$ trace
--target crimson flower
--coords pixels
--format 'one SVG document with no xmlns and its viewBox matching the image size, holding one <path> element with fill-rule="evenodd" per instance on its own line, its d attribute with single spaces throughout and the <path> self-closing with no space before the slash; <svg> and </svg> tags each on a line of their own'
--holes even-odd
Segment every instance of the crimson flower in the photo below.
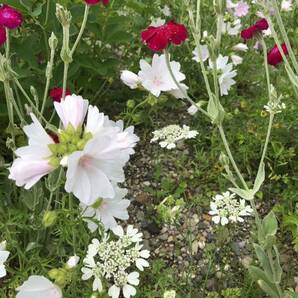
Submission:
<svg viewBox="0 0 298 298">
<path fill-rule="evenodd" d="M 268 64 L 275 66 L 276 65 L 282 62 L 283 60 L 281 52 L 279 50 L 277 45 L 276 45 L 268 52 L 267 56 Z M 284 54 L 287 55 L 288 55 L 288 51 L 287 47 L 285 43 L 284 42 L 281 46 Z"/>
<path fill-rule="evenodd" d="M 241 37 L 246 40 L 248 39 L 252 39 L 258 32 L 265 30 L 267 30 L 269 27 L 267 20 L 263 18 L 263 19 L 258 20 L 255 24 L 251 26 L 246 29 L 244 29 L 241 33 Z"/>
<path fill-rule="evenodd" d="M 0 7 L 0 25 L 1 25 L 9 29 L 14 29 L 20 26 L 22 26 L 21 25 L 23 21 L 23 17 L 21 13 L 14 8 L 8 5 L 4 5 Z"/>
<path fill-rule="evenodd" d="M 57 102 L 61 102 L 62 97 L 63 93 L 63 88 L 57 87 L 55 87 L 50 90 L 50 94 L 49 94 L 53 101 Z M 65 96 L 70 95 L 71 95 L 71 91 L 68 89 L 66 89 L 66 91 Z"/>
<path fill-rule="evenodd" d="M 6 31 L 4 27 L 2 26 L 0 26 L 0 46 L 2 46 L 6 41 Z"/>
<path fill-rule="evenodd" d="M 147 45 L 150 49 L 157 52 L 163 50 L 171 43 L 175 45 L 179 45 L 183 43 L 188 37 L 188 33 L 186 27 L 182 24 L 176 23 L 175 21 L 171 21 L 166 24 L 157 27 L 151 26 L 141 32 L 141 36 L 143 43 Z"/>
<path fill-rule="evenodd" d="M 91 6 L 94 5 L 96 5 L 101 2 L 105 5 L 108 5 L 110 0 L 85 0 L 85 3 Z"/>
</svg>

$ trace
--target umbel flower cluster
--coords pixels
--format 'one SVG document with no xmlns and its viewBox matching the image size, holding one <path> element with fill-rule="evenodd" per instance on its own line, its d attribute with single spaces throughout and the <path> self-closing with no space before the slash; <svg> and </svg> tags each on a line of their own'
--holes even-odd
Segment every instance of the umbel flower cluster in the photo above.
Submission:
<svg viewBox="0 0 298 298">
<path fill-rule="evenodd" d="M 93 291 L 103 292 L 104 285 L 109 284 L 108 295 L 113 298 L 118 298 L 122 289 L 124 298 L 128 298 L 136 294 L 136 289 L 133 287 L 139 285 L 139 273 L 135 271 L 135 267 L 141 271 L 150 264 L 146 260 L 150 254 L 148 250 L 142 250 L 143 245 L 141 244 L 142 238 L 142 233 L 139 233 L 138 230 L 129 225 L 126 232 L 126 234 L 121 226 L 115 227 L 112 231 L 118 238 L 118 240 L 113 240 L 109 238 L 108 234 L 104 234 L 104 235 L 100 242 L 98 239 L 93 239 L 91 244 L 88 247 L 87 255 L 83 261 L 84 265 L 82 269 L 83 274 L 82 279 L 87 280 L 93 277 Z"/>
<path fill-rule="evenodd" d="M 163 148 L 172 149 L 176 147 L 176 143 L 184 139 L 189 139 L 194 138 L 197 136 L 198 132 L 195 130 L 190 130 L 189 126 L 183 125 L 182 129 L 179 125 L 169 125 L 159 130 L 154 131 L 153 133 L 154 137 L 150 141 L 153 142 L 159 141 L 159 145 Z"/>
<path fill-rule="evenodd" d="M 228 191 L 221 194 L 217 194 L 213 199 L 213 200 L 210 204 L 211 211 L 209 213 L 212 217 L 212 221 L 217 224 L 225 225 L 229 223 L 229 221 L 236 223 L 237 222 L 243 222 L 243 216 L 251 216 L 254 210 L 250 206 L 246 204 L 244 199 L 237 200 L 235 194 Z"/>
</svg>

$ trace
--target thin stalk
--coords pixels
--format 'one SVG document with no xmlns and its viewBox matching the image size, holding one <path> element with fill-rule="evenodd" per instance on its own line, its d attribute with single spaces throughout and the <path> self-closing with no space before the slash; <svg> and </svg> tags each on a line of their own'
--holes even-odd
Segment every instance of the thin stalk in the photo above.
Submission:
<svg viewBox="0 0 298 298">
<path fill-rule="evenodd" d="M 266 76 L 267 88 L 268 94 L 268 98 L 270 102 L 271 100 L 271 87 L 270 78 L 268 62 L 267 55 L 267 47 L 263 37 L 261 37 L 261 41 L 263 50 L 264 60 L 264 64 Z"/>
<path fill-rule="evenodd" d="M 197 32 L 199 35 L 200 37 L 201 33 L 201 22 L 200 11 L 200 7 L 201 3 L 200 0 L 197 0 L 196 11 L 196 19 L 195 28 Z"/>
<path fill-rule="evenodd" d="M 14 145 L 15 143 L 14 124 L 14 119 L 13 108 L 10 96 L 9 88 L 9 83 L 6 81 L 4 81 L 4 89 L 6 101 L 8 114 L 9 121 L 11 126 L 12 126 L 11 131 L 11 135 Z"/>
<path fill-rule="evenodd" d="M 180 91 L 188 101 L 190 104 L 196 106 L 200 112 L 201 112 L 206 116 L 209 118 L 210 118 L 208 113 L 203 109 L 189 97 L 187 93 L 181 86 L 177 80 L 172 70 L 170 63 L 170 59 L 169 54 L 167 50 L 164 50 L 164 51 L 166 62 L 167 67 L 170 74 L 174 82 Z"/>
<path fill-rule="evenodd" d="M 295 69 L 296 73 L 298 73 L 298 64 L 294 53 L 292 48 L 286 31 L 282 20 L 276 0 L 273 0 L 273 4 L 275 9 L 275 14 L 277 22 L 283 38 L 287 47 L 289 54 L 291 60 Z"/>
<path fill-rule="evenodd" d="M 66 92 L 67 86 L 67 79 L 68 75 L 69 63 L 65 62 L 64 65 L 63 81 L 63 88 L 62 99 L 65 99 Z"/>
<path fill-rule="evenodd" d="M 47 25 L 49 16 L 50 4 L 50 0 L 47 0 L 46 12 L 46 16 L 44 24 L 45 27 Z"/>
<path fill-rule="evenodd" d="M 5 48 L 6 59 L 9 60 L 10 52 L 10 36 L 8 28 L 5 28 L 6 34 L 6 50 Z"/>
<path fill-rule="evenodd" d="M 73 46 L 71 50 L 70 55 L 72 57 L 80 41 L 85 29 L 87 22 L 89 11 L 90 6 L 87 3 L 85 6 L 84 16 L 83 20 L 79 33 Z"/>
</svg>

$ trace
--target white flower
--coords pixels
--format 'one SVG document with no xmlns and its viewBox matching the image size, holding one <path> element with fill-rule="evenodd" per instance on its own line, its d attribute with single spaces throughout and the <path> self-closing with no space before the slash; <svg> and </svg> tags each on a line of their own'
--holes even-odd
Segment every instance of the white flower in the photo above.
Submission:
<svg viewBox="0 0 298 298">
<path fill-rule="evenodd" d="M 187 112 L 191 115 L 195 115 L 198 111 L 198 107 L 195 105 L 191 105 L 187 110 Z"/>
<path fill-rule="evenodd" d="M 141 79 L 143 87 L 150 92 L 155 96 L 158 97 L 162 91 L 166 91 L 165 92 L 177 89 L 177 86 L 172 78 L 170 73 L 167 67 L 165 55 L 154 54 L 151 66 L 146 60 L 140 60 L 140 67 L 141 69 L 138 74 Z M 179 83 L 185 79 L 185 75 L 179 71 L 181 67 L 179 62 L 172 61 L 170 63 L 174 76 Z"/>
<path fill-rule="evenodd" d="M 34 298 L 62 298 L 62 293 L 60 289 L 45 277 L 41 276 L 31 275 L 28 280 L 24 282 L 21 286 L 16 289 L 18 293 L 15 298 Z"/>
<path fill-rule="evenodd" d="M 91 219 L 96 219 L 102 222 L 106 230 L 113 228 L 118 225 L 115 219 L 127 220 L 129 217 L 127 210 L 128 206 L 130 205 L 130 201 L 126 199 L 122 199 L 127 195 L 127 189 L 122 189 L 118 187 L 115 187 L 115 197 L 112 199 L 100 199 L 91 206 L 87 206 L 81 202 L 80 206 L 82 210 L 82 215 L 84 219 L 88 224 L 88 227 L 92 233 L 98 228 L 98 224 Z"/>
<path fill-rule="evenodd" d="M 204 62 L 208 59 L 210 55 L 209 54 L 208 46 L 206 45 L 200 45 L 200 48 L 202 57 L 202 61 Z M 194 57 L 192 58 L 194 61 L 199 62 L 199 51 L 197 47 L 196 47 L 194 51 L 193 52 Z"/>
<path fill-rule="evenodd" d="M 223 21 L 222 24 L 222 33 L 225 34 L 225 33 L 229 35 L 234 36 L 239 34 L 241 29 L 241 23 L 240 19 L 237 19 L 232 22 L 227 22 L 227 23 Z"/>
<path fill-rule="evenodd" d="M 264 105 L 264 109 L 269 113 L 273 113 L 275 114 L 283 112 L 281 111 L 287 108 L 286 107 L 285 103 L 281 103 L 280 101 L 276 102 L 268 102 L 267 105 Z"/>
<path fill-rule="evenodd" d="M 123 296 L 126 298 L 130 298 L 131 296 L 135 296 L 136 292 L 136 289 L 131 285 L 137 286 L 139 283 L 139 273 L 137 272 L 133 272 L 129 274 L 128 274 L 126 278 L 126 283 L 122 286 Z M 113 298 L 117 298 L 119 297 L 121 288 L 115 285 L 114 285 L 109 288 L 108 295 Z"/>
<path fill-rule="evenodd" d="M 168 290 L 164 292 L 163 298 L 176 298 L 176 291 L 174 290 Z"/>
<path fill-rule="evenodd" d="M 121 79 L 123 83 L 132 89 L 136 89 L 140 83 L 141 81 L 139 77 L 139 76 L 132 72 L 127 70 L 125 70 L 121 72 L 120 80 Z"/>
<path fill-rule="evenodd" d="M 33 122 L 32 124 L 24 126 L 23 129 L 28 138 L 28 146 L 25 146 L 18 149 L 15 152 L 18 158 L 14 160 L 13 164 L 9 169 L 9 179 L 15 180 L 17 186 L 23 186 L 27 189 L 29 189 L 35 184 L 44 176 L 51 172 L 54 168 L 50 163 L 50 158 L 52 154 L 48 147 L 49 144 L 54 144 L 54 142 L 50 136 L 46 132 L 34 114 L 30 114 Z"/>
<path fill-rule="evenodd" d="M 126 234 L 124 232 L 123 228 L 119 225 L 112 229 L 112 230 L 114 234 L 121 238 L 125 236 L 131 240 L 129 241 L 136 242 L 141 242 L 142 240 L 142 236 L 143 234 L 138 232 L 138 229 L 134 228 L 133 227 L 132 225 L 128 225 L 127 227 Z"/>
<path fill-rule="evenodd" d="M 220 87 L 220 91 L 221 95 L 228 95 L 228 91 L 230 90 L 231 86 L 235 84 L 236 83 L 233 79 L 237 74 L 237 70 L 233 70 L 233 66 L 232 63 L 228 63 L 229 56 L 223 56 L 220 54 L 216 61 L 216 67 L 217 71 L 220 71 L 220 74 L 218 78 L 219 83 Z M 209 66 L 212 70 L 213 68 L 213 64 L 211 60 L 209 58 Z"/>
<path fill-rule="evenodd" d="M 281 10 L 287 12 L 291 11 L 293 9 L 292 4 L 293 6 L 292 0 L 282 0 L 281 6 Z"/>
<path fill-rule="evenodd" d="M 189 88 L 188 86 L 182 83 L 181 85 L 180 83 L 180 87 L 181 89 L 177 88 L 179 89 L 174 89 L 168 92 L 170 94 L 176 98 L 178 99 L 182 99 L 187 97 L 187 91 Z"/>
<path fill-rule="evenodd" d="M 54 102 L 54 105 L 57 113 L 63 124 L 64 128 L 67 128 L 70 123 L 75 129 L 81 126 L 84 120 L 88 107 L 88 100 L 84 100 L 81 96 L 79 96 L 72 94 L 74 95 L 69 95 L 65 97 L 65 99 L 60 102 Z"/>
<path fill-rule="evenodd" d="M 151 139 L 151 143 L 152 142 L 160 141 L 159 144 L 162 148 L 172 149 L 176 147 L 176 142 L 177 142 L 184 139 L 189 139 L 194 138 L 197 136 L 198 132 L 194 130 L 190 130 L 189 126 L 183 125 L 182 129 L 179 125 L 169 125 L 159 130 L 154 131 L 153 133 L 154 137 Z"/>
<path fill-rule="evenodd" d="M 72 269 L 72 268 L 76 267 L 76 266 L 79 262 L 80 261 L 80 257 L 75 255 L 73 256 L 72 256 L 68 259 L 67 264 L 66 262 L 68 268 Z"/>
<path fill-rule="evenodd" d="M 92 134 L 92 138 L 88 141 L 83 150 L 74 152 L 68 156 L 68 167 L 66 175 L 66 181 L 65 188 L 67 192 L 72 192 L 80 201 L 86 205 L 91 205 L 99 198 L 112 198 L 116 195 L 112 182 L 124 182 L 124 173 L 123 168 L 125 164 L 129 159 L 130 154 L 134 153 L 133 148 L 138 138 L 133 133 L 133 128 L 131 127 L 123 131 L 123 123 L 119 122 L 115 123 L 107 118 L 94 107 L 90 106 L 87 119 L 86 132 Z"/>
<path fill-rule="evenodd" d="M 10 252 L 6 251 L 6 241 L 4 241 L 0 243 L 0 278 L 4 277 L 7 274 L 4 263 L 6 262 L 9 256 Z"/>
<path fill-rule="evenodd" d="M 164 15 L 168 17 L 171 16 L 171 11 L 168 5 L 165 5 L 161 10 L 161 11 Z"/>
<path fill-rule="evenodd" d="M 247 45 L 243 43 L 239 43 L 231 48 L 235 51 L 241 51 L 246 52 L 248 49 Z"/>
<path fill-rule="evenodd" d="M 238 65 L 242 63 L 243 62 L 243 58 L 237 55 L 233 55 L 235 54 L 231 55 L 231 59 L 233 64 L 236 65 Z"/>
<path fill-rule="evenodd" d="M 100 268 L 98 268 L 93 258 L 91 257 L 86 257 L 84 260 L 85 268 L 84 266 L 81 270 L 83 274 L 82 276 L 82 280 L 88 280 L 93 277 L 94 277 L 92 288 L 94 292 L 95 291 L 102 292 L 103 289 L 101 280 L 101 276 L 102 276 Z"/>
<path fill-rule="evenodd" d="M 239 202 L 236 198 L 235 200 L 236 195 L 227 191 L 220 195 L 219 194 L 214 197 L 212 202 L 210 203 L 210 207 L 211 211 L 209 213 L 212 217 L 212 221 L 216 224 L 226 225 L 229 221 L 234 222 L 243 222 L 243 216 L 249 216 L 253 213 L 253 209 L 248 205 L 245 204 L 245 200 L 241 199 Z"/>
<path fill-rule="evenodd" d="M 166 21 L 165 19 L 161 19 L 160 17 L 156 18 L 152 18 L 152 20 L 149 26 L 158 27 L 164 25 Z"/>
<path fill-rule="evenodd" d="M 137 256 L 135 263 L 136 261 L 136 267 L 141 271 L 145 270 L 144 269 L 144 267 L 149 267 L 149 262 L 145 259 L 148 259 L 150 256 L 150 252 L 147 250 L 142 250 L 140 249 L 144 246 L 137 243 L 135 248 L 139 253 L 138 258 Z"/>
</svg>

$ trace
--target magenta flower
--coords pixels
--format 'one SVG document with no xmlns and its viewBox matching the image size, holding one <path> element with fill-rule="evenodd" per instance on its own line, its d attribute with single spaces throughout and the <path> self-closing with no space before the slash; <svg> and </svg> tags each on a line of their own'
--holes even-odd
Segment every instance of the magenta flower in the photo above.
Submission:
<svg viewBox="0 0 298 298">
<path fill-rule="evenodd" d="M 21 13 L 14 8 L 8 5 L 2 5 L 4 6 L 0 7 L 0 25 L 1 25 L 9 29 L 13 29 L 17 28 L 21 25 L 23 21 L 23 17 Z"/>
<path fill-rule="evenodd" d="M 6 41 L 6 31 L 4 27 L 2 26 L 0 26 L 0 47 L 4 45 Z"/>
</svg>

